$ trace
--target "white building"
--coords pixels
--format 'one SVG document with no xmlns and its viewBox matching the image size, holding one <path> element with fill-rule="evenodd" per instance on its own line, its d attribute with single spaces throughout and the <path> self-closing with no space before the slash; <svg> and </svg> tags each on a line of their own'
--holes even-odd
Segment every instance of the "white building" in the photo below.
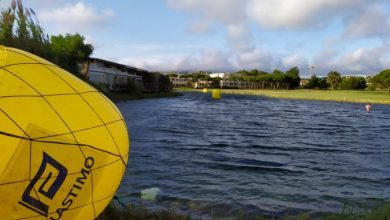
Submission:
<svg viewBox="0 0 390 220">
<path fill-rule="evenodd" d="M 217 78 L 218 77 L 223 78 L 227 75 L 224 73 L 213 73 L 209 75 L 211 76 L 209 77 L 213 78 Z"/>
<path fill-rule="evenodd" d="M 106 85 L 109 90 L 126 90 L 128 87 L 128 82 L 129 80 L 133 81 L 135 85 L 140 86 L 138 87 L 143 88 L 143 74 L 148 73 L 147 71 L 133 67 L 121 64 L 116 63 L 109 61 L 96 58 L 90 58 L 87 62 L 81 64 L 81 68 L 82 72 L 86 77 L 89 80 L 97 84 L 101 84 Z"/>
<path fill-rule="evenodd" d="M 189 82 L 190 79 L 188 78 L 172 77 L 170 77 L 170 81 L 171 81 L 173 87 L 184 87 L 188 86 Z"/>
</svg>

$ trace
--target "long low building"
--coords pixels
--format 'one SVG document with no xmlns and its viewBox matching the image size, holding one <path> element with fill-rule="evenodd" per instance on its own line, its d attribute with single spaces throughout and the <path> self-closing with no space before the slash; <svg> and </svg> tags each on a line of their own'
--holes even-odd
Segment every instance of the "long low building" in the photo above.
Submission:
<svg viewBox="0 0 390 220">
<path fill-rule="evenodd" d="M 132 83 L 140 89 L 145 92 L 165 92 L 171 90 L 171 85 L 168 78 L 159 73 L 152 72 L 134 67 L 105 60 L 97 58 L 89 58 L 86 62 L 79 64 L 81 72 L 88 80 L 96 84 L 106 86 L 108 90 L 113 91 L 124 91 L 129 90 L 130 84 L 128 83 Z"/>
<path fill-rule="evenodd" d="M 220 87 L 223 88 L 230 88 L 247 89 L 258 89 L 262 87 L 261 83 L 259 82 L 241 81 L 225 80 L 225 79 L 220 81 Z"/>
<path fill-rule="evenodd" d="M 109 61 L 101 59 L 95 58 L 90 58 L 84 63 L 80 65 L 81 73 L 85 75 L 87 79 L 97 84 L 105 85 L 109 90 L 116 91 L 127 90 L 129 81 L 130 80 L 137 86 L 142 89 L 144 89 L 143 82 L 143 76 L 150 73 L 148 71 L 133 67 Z"/>
<path fill-rule="evenodd" d="M 192 78 L 186 78 L 174 77 L 170 77 L 170 80 L 173 87 L 185 87 L 190 85 L 191 84 L 190 82 Z"/>
</svg>

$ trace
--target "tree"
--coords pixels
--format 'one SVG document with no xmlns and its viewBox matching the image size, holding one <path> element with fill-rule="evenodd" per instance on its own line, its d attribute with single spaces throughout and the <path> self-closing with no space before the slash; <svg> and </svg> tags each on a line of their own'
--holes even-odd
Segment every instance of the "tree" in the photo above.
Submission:
<svg viewBox="0 0 390 220">
<path fill-rule="evenodd" d="M 31 8 L 25 8 L 23 5 L 21 0 L 17 1 L 13 0 L 10 7 L 1 11 L 0 14 L 0 44 L 17 48 L 27 51 L 50 60 L 52 56 L 49 46 L 50 42 L 47 36 L 40 25 L 35 13 Z"/>
<path fill-rule="evenodd" d="M 92 53 L 94 49 L 92 45 L 84 42 L 85 38 L 79 34 L 70 35 L 72 34 L 66 34 L 65 36 L 61 35 L 51 37 L 50 42 L 51 42 L 50 46 L 54 56 L 55 63 L 56 63 L 63 68 L 73 73 L 78 74 L 79 72 L 78 66 L 78 62 L 85 61 Z"/>
<path fill-rule="evenodd" d="M 179 77 L 179 75 L 178 74 L 174 72 L 171 72 L 166 75 L 169 77 Z"/>
<path fill-rule="evenodd" d="M 255 76 L 259 74 L 259 71 L 256 69 L 251 70 L 249 73 L 248 71 L 248 75 Z"/>
<path fill-rule="evenodd" d="M 373 81 L 375 84 L 379 85 L 379 87 L 383 89 L 387 89 L 388 93 L 390 93 L 390 69 L 387 69 L 380 72 L 380 73 L 374 76 Z"/>
<path fill-rule="evenodd" d="M 89 57 L 93 51 L 93 46 L 89 44 L 84 43 L 84 37 L 78 34 L 72 35 L 64 35 L 52 36 L 50 40 L 48 36 L 40 25 L 34 10 L 24 7 L 21 0 L 13 0 L 10 7 L 1 11 L 0 14 L 0 44 L 24 50 L 44 58 L 52 62 L 76 75 L 79 73 L 79 68 L 77 62 L 82 61 Z"/>
<path fill-rule="evenodd" d="M 246 70 L 242 70 L 235 72 L 240 75 L 248 75 L 248 71 Z"/>
<path fill-rule="evenodd" d="M 211 80 L 211 85 L 209 85 L 213 88 L 220 88 L 220 81 L 223 79 L 219 77 L 214 77 L 216 78 L 211 78 L 210 82 Z"/>
<path fill-rule="evenodd" d="M 364 89 L 367 87 L 365 79 L 362 77 L 356 77 L 352 76 L 354 77 L 344 77 L 339 85 L 340 89 L 349 90 L 359 90 Z"/>
<path fill-rule="evenodd" d="M 327 78 L 327 84 L 328 82 L 331 86 L 332 90 L 334 90 L 342 80 L 340 73 L 339 73 L 336 71 L 332 71 L 328 73 Z"/>
<path fill-rule="evenodd" d="M 12 46 L 14 38 L 13 31 L 15 18 L 15 14 L 13 12 L 11 8 L 4 10 L 1 12 L 0 23 L 0 44 L 6 45 L 8 46 Z"/>
<path fill-rule="evenodd" d="M 325 89 L 329 88 L 329 84 L 327 82 L 326 78 L 318 78 L 317 76 L 313 75 L 310 79 L 304 86 L 305 89 Z"/>
<path fill-rule="evenodd" d="M 239 74 L 235 73 L 236 74 L 232 74 L 228 76 L 228 79 L 234 81 L 238 81 L 242 80 L 241 76 Z"/>
<path fill-rule="evenodd" d="M 286 89 L 294 89 L 299 87 L 300 85 L 300 79 L 299 72 L 300 72 L 298 67 L 294 67 L 292 68 L 286 72 L 285 76 L 285 80 L 288 88 Z"/>
<path fill-rule="evenodd" d="M 328 89 L 330 86 L 328 82 L 327 84 L 327 80 L 326 77 L 320 77 L 318 83 L 319 83 L 318 86 L 319 89 Z"/>
<path fill-rule="evenodd" d="M 285 77 L 284 73 L 281 71 L 277 69 L 275 69 L 272 74 L 273 81 L 276 82 L 277 85 L 276 88 L 278 90 L 280 86 L 280 83 L 284 81 Z"/>
<path fill-rule="evenodd" d="M 255 79 L 257 82 L 261 82 L 261 89 L 264 90 L 265 86 L 265 84 L 269 79 L 270 74 L 266 73 L 267 72 L 260 71 L 259 75 L 257 75 Z"/>
</svg>

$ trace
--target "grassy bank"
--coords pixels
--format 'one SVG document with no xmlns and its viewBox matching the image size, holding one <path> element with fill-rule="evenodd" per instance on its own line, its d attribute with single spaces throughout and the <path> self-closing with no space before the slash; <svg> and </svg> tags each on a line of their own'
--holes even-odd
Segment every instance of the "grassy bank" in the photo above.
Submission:
<svg viewBox="0 0 390 220">
<path fill-rule="evenodd" d="M 270 220 L 282 219 L 285 220 L 309 220 L 313 219 L 330 220 L 390 220 L 390 204 L 386 204 L 373 210 L 361 210 L 357 211 L 351 207 L 346 209 L 340 213 L 333 214 L 327 213 L 312 215 L 304 213 L 298 215 L 288 216 L 290 215 L 276 217 L 270 216 L 250 216 L 243 213 L 228 219 L 237 219 Z M 151 211 L 144 207 L 134 206 L 129 206 L 125 209 L 110 204 L 100 216 L 95 220 L 181 220 L 200 219 L 198 218 L 194 218 L 189 215 L 185 215 L 174 212 L 176 211 L 169 210 Z M 211 219 L 225 219 L 220 217 L 211 216 Z"/>
<path fill-rule="evenodd" d="M 223 89 L 221 93 L 228 94 L 257 95 L 270 97 L 277 98 L 295 99 L 314 100 L 331 101 L 348 102 L 363 103 L 382 104 L 390 104 L 390 95 L 385 91 L 366 91 L 344 90 L 307 90 L 303 89 L 293 90 L 245 90 Z M 197 92 L 201 92 L 203 91 L 198 89 L 184 88 L 178 88 L 173 91 L 182 92 L 188 91 Z M 211 91 L 211 89 L 208 90 Z"/>
<path fill-rule="evenodd" d="M 125 101 L 141 99 L 159 98 L 170 97 L 175 97 L 183 95 L 177 92 L 159 92 L 157 93 L 106 93 L 105 95 L 111 100 L 115 102 L 120 101 Z"/>
<path fill-rule="evenodd" d="M 96 220 L 190 220 L 191 218 L 189 215 L 185 216 L 177 213 L 171 210 L 150 211 L 146 207 L 140 206 L 129 206 L 126 208 L 119 207 L 112 204 L 110 204 Z"/>
</svg>

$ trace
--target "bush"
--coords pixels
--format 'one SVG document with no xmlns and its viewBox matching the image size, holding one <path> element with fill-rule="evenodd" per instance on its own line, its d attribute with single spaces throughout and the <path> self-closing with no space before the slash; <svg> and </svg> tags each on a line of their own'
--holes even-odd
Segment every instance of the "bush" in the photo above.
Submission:
<svg viewBox="0 0 390 220">
<path fill-rule="evenodd" d="M 343 78 L 339 86 L 340 89 L 347 90 L 363 90 L 367 87 L 366 83 L 365 78 L 361 77 L 348 77 Z"/>
<path fill-rule="evenodd" d="M 305 89 L 325 89 L 329 88 L 330 85 L 327 83 L 327 79 L 325 78 L 319 78 L 315 76 L 312 76 L 310 80 L 302 87 Z"/>
<path fill-rule="evenodd" d="M 375 91 L 376 90 L 376 86 L 373 84 L 372 84 L 368 85 L 368 87 L 366 89 L 366 90 L 371 91 Z"/>
<path fill-rule="evenodd" d="M 143 206 L 128 206 L 125 208 L 117 207 L 112 204 L 110 204 L 104 211 L 96 220 L 147 220 L 151 219 L 156 220 L 191 220 L 191 215 L 182 215 L 175 212 L 171 210 L 166 210 L 152 211 Z"/>
<path fill-rule="evenodd" d="M 379 88 L 384 89 L 386 89 L 390 94 L 390 69 L 388 69 L 381 71 L 379 74 L 375 75 L 373 79 L 373 83 L 379 87 Z"/>
</svg>

